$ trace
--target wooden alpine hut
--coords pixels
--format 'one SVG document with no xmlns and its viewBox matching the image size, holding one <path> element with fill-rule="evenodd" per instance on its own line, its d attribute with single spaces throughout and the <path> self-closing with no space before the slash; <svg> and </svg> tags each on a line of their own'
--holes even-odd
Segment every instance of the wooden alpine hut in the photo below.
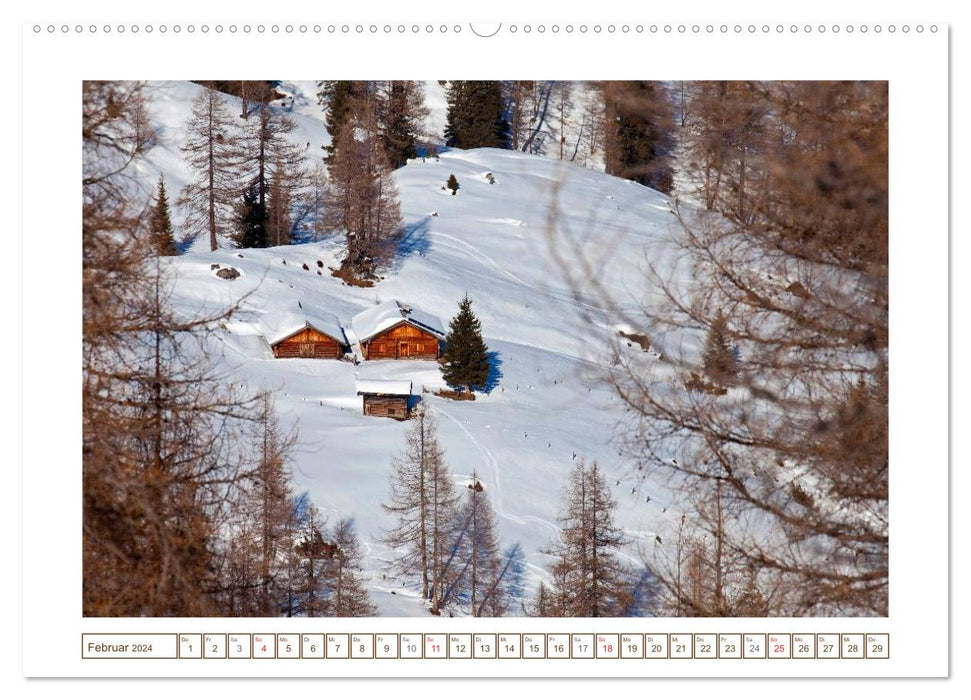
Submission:
<svg viewBox="0 0 971 700">
<path fill-rule="evenodd" d="M 352 327 L 360 345 L 361 352 L 365 360 L 391 359 L 408 359 L 437 360 L 446 334 L 440 319 L 409 304 L 396 300 L 390 300 L 360 313 L 352 319 Z"/>
<path fill-rule="evenodd" d="M 389 417 L 404 420 L 410 417 L 413 400 L 412 395 L 412 382 L 400 380 L 357 380 L 357 394 L 363 397 L 363 415 Z"/>
<path fill-rule="evenodd" d="M 298 301 L 297 308 L 277 314 L 269 313 L 265 315 L 261 322 L 263 333 L 276 358 L 303 358 L 338 359 L 349 350 L 349 344 L 337 316 L 315 309 L 311 309 Z"/>
</svg>

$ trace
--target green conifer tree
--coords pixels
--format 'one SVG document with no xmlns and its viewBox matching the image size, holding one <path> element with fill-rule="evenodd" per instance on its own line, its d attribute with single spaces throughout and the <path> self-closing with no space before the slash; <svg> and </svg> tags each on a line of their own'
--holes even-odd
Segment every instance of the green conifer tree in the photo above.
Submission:
<svg viewBox="0 0 971 700">
<path fill-rule="evenodd" d="M 387 81 L 382 92 L 378 113 L 383 147 L 392 170 L 406 165 L 408 159 L 417 157 L 417 144 L 422 135 L 424 120 L 428 113 L 424 105 L 424 96 L 418 83 L 414 81 Z"/>
<path fill-rule="evenodd" d="M 244 194 L 238 217 L 238 229 L 236 240 L 240 247 L 247 248 L 263 248 L 268 246 L 267 219 L 266 205 L 260 203 L 259 186 L 254 181 Z"/>
<path fill-rule="evenodd" d="M 323 148 L 326 152 L 325 161 L 329 167 L 336 157 L 338 136 L 347 121 L 350 107 L 353 100 L 363 96 L 368 89 L 366 81 L 322 81 L 319 85 L 318 102 L 326 108 L 325 126 L 331 137 L 331 143 Z"/>
<path fill-rule="evenodd" d="M 150 231 L 156 254 L 162 256 L 176 255 L 177 252 L 169 210 L 169 206 L 163 178 L 159 177 L 156 203 L 150 215 Z"/>
<path fill-rule="evenodd" d="M 451 191 L 453 196 L 455 195 L 460 187 L 457 179 L 454 174 L 450 174 L 446 184 L 446 188 Z"/>
<path fill-rule="evenodd" d="M 465 149 L 484 147 L 507 148 L 509 140 L 509 124 L 505 117 L 505 108 L 500 81 L 453 81 L 448 88 L 447 95 L 448 106 L 445 133 L 447 145 Z"/>
<path fill-rule="evenodd" d="M 450 329 L 446 339 L 446 346 L 443 356 L 443 377 L 449 385 L 473 392 L 476 388 L 483 389 L 487 386 L 490 369 L 490 364 L 487 347 L 483 341 L 480 322 L 471 309 L 472 302 L 467 294 L 459 304 L 459 312 L 450 323 Z"/>
<path fill-rule="evenodd" d="M 673 106 L 661 83 L 646 81 L 608 81 L 603 85 L 605 108 L 605 172 L 631 180 L 668 194 L 673 191 L 672 153 L 674 148 Z"/>
</svg>

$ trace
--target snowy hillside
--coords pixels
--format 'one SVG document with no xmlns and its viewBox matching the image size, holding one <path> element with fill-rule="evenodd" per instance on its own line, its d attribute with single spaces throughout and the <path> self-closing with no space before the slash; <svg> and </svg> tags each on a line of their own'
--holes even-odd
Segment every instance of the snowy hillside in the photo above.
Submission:
<svg viewBox="0 0 971 700">
<path fill-rule="evenodd" d="M 185 81 L 154 81 L 149 83 L 152 95 L 151 112 L 158 131 L 150 158 L 134 164 L 133 169 L 142 193 L 146 197 L 154 193 L 159 175 L 163 174 L 169 191 L 177 195 L 190 180 L 190 173 L 179 150 L 186 140 L 186 125 L 190 115 L 192 102 L 204 89 L 197 84 Z M 331 138 L 324 126 L 325 109 L 317 102 L 318 81 L 282 81 L 276 89 L 287 97 L 274 103 L 273 108 L 285 112 L 294 123 L 294 128 L 287 138 L 304 154 L 308 168 L 324 157 L 324 147 L 330 144 Z M 591 94 L 586 84 L 578 82 L 574 87 L 569 110 L 563 113 L 563 133 L 570 150 L 564 158 L 596 170 L 603 171 L 602 153 L 590 155 L 583 146 L 574 152 L 575 143 L 589 128 L 584 112 L 590 108 Z M 437 81 L 422 81 L 421 85 L 428 114 L 423 127 L 430 143 L 443 147 L 447 107 L 445 88 Z M 535 147 L 553 159 L 557 156 L 556 149 L 549 145 L 560 133 L 560 113 L 548 107 L 539 126 Z M 242 107 L 241 99 L 224 94 L 232 114 L 240 114 Z M 173 197 L 174 218 L 177 228 L 184 216 Z"/>
<path fill-rule="evenodd" d="M 380 541 L 394 521 L 380 508 L 388 496 L 391 458 L 403 447 L 408 423 L 364 416 L 354 382 L 369 379 L 411 380 L 416 393 L 444 387 L 438 363 L 417 361 L 347 361 L 274 358 L 262 330 L 300 305 L 339 317 L 353 345 L 352 317 L 390 298 L 404 300 L 447 323 L 465 293 L 471 297 L 493 359 L 492 391 L 471 402 L 454 402 L 425 393 L 422 398 L 437 416 L 449 467 L 463 489 L 475 472 L 494 506 L 503 547 L 519 542 L 527 558 L 527 595 L 546 577 L 549 558 L 542 553 L 557 536 L 557 516 L 573 460 L 598 461 L 618 502 L 616 518 L 631 539 L 624 553 L 638 564 L 653 551 L 656 534 L 681 516 L 662 487 L 639 482 L 619 453 L 616 438 L 628 420 L 622 405 L 601 380 L 609 345 L 623 329 L 590 286 L 578 296 L 566 279 L 559 256 L 591 265 L 581 275 L 603 285 L 610 295 L 634 305 L 643 294 L 645 260 L 661 265 L 675 222 L 664 196 L 643 186 L 547 158 L 503 150 L 446 151 L 439 159 L 414 160 L 395 173 L 407 231 L 383 280 L 371 289 L 347 286 L 329 273 L 343 254 L 339 237 L 300 246 L 208 252 L 197 245 L 181 256 L 165 259 L 173 274 L 173 302 L 187 313 L 220 309 L 245 297 L 241 310 L 223 331 L 225 352 L 217 362 L 252 388 L 271 388 L 283 422 L 295 426 L 301 435 L 292 466 L 298 489 L 306 490 L 331 522 L 352 516 L 361 538 L 372 596 L 384 615 L 407 616 L 426 614 L 415 589 L 394 575 L 389 565 L 394 556 Z M 152 109 L 162 125 L 160 142 L 142 171 L 149 186 L 161 171 L 174 193 L 187 179 L 178 149 L 194 84 L 165 83 Z M 329 138 L 306 99 L 294 99 L 295 141 L 316 154 Z M 235 267 L 242 275 L 233 281 L 217 277 L 212 264 Z M 456 197 L 441 188 L 452 173 L 461 185 Z"/>
<path fill-rule="evenodd" d="M 187 125 L 191 112 L 191 103 L 205 89 L 194 83 L 183 81 L 156 81 L 149 83 L 152 99 L 149 107 L 157 133 L 149 158 L 136 162 L 132 168 L 139 187 L 146 198 L 154 194 L 159 175 L 163 175 L 168 190 L 172 195 L 173 219 L 178 232 L 185 214 L 177 204 L 178 194 L 192 178 L 180 149 L 187 140 Z M 317 104 L 313 88 L 314 82 L 286 83 L 287 98 L 273 107 L 285 111 L 294 123 L 294 130 L 287 136 L 304 154 L 309 165 L 324 155 L 323 147 L 330 143 L 330 138 L 323 125 L 321 108 Z M 230 113 L 238 115 L 242 108 L 241 99 L 224 94 Z M 192 245 L 205 249 L 209 241 L 198 238 Z"/>
</svg>

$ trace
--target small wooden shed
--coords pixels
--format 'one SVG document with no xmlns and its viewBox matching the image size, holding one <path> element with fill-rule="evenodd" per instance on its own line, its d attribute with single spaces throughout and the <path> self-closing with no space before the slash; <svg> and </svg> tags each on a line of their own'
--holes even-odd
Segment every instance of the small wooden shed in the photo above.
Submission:
<svg viewBox="0 0 971 700">
<path fill-rule="evenodd" d="M 268 312 L 262 321 L 263 333 L 276 358 L 301 358 L 338 359 L 349 350 L 349 344 L 337 317 L 319 310 L 306 308 L 299 303 L 297 309 L 278 313 Z"/>
<path fill-rule="evenodd" d="M 400 420 L 404 420 L 410 417 L 411 409 L 413 404 L 412 389 L 412 382 L 399 380 L 358 380 L 357 385 L 357 394 L 363 397 L 363 415 L 389 417 Z"/>
<path fill-rule="evenodd" d="M 440 319 L 409 304 L 396 300 L 390 300 L 358 314 L 352 319 L 352 327 L 359 342 L 364 360 L 393 359 L 408 359 L 437 360 L 446 334 Z"/>
</svg>

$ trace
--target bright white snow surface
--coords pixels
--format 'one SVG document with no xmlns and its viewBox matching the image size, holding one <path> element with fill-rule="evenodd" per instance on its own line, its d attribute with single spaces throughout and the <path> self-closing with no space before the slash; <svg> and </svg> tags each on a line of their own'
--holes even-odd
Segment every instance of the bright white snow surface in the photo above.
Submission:
<svg viewBox="0 0 971 700">
<path fill-rule="evenodd" d="M 660 534 L 681 519 L 673 497 L 663 486 L 636 478 L 635 466 L 621 456 L 618 440 L 633 420 L 603 378 L 609 362 L 608 344 L 618 339 L 618 329 L 637 330 L 606 309 L 605 295 L 626 308 L 637 308 L 655 292 L 647 287 L 644 270 L 648 261 L 661 270 L 678 270 L 670 243 L 677 227 L 664 195 L 639 185 L 552 159 L 503 150 L 445 151 L 439 159 L 415 160 L 395 172 L 406 230 L 385 277 L 372 288 L 350 287 L 329 273 L 343 257 L 341 236 L 299 246 L 209 252 L 195 245 L 184 255 L 165 259 L 174 276 L 173 301 L 185 314 L 216 312 L 243 299 L 240 311 L 225 325 L 219 366 L 255 390 L 264 387 L 273 391 L 282 422 L 300 431 L 292 466 L 297 490 L 306 490 L 331 523 L 352 516 L 359 534 L 372 597 L 384 616 L 427 615 L 415 581 L 401 578 L 391 566 L 396 554 L 381 542 L 383 534 L 395 528 L 395 520 L 380 506 L 388 500 L 392 456 L 402 451 L 410 423 L 362 415 L 358 380 L 408 381 L 434 416 L 456 485 L 464 488 L 475 474 L 493 506 L 503 548 L 519 542 L 525 555 L 527 596 L 547 577 L 551 558 L 543 553 L 558 536 L 557 520 L 571 468 L 581 459 L 598 462 L 617 501 L 616 519 L 631 539 L 622 552 L 634 564 L 650 559 Z M 288 314 L 315 309 L 337 316 L 345 325 L 364 311 L 378 315 L 401 299 L 439 320 L 453 317 L 465 293 L 471 298 L 494 364 L 489 390 L 472 401 L 454 402 L 430 393 L 444 387 L 439 363 L 415 360 L 351 362 L 311 359 L 274 359 L 262 335 L 265 323 Z M 155 166 L 178 180 L 170 143 Z M 217 278 L 210 264 L 236 267 L 242 275 L 233 281 Z M 456 196 L 442 188 L 451 173 L 461 184 Z M 192 87 L 168 84 L 169 92 L 191 98 Z M 579 291 L 565 279 L 567 271 L 586 281 Z M 170 99 L 161 118 L 180 114 Z M 326 139 L 321 123 L 313 149 Z M 299 128 L 309 131 L 312 118 L 305 117 Z"/>
<path fill-rule="evenodd" d="M 432 333 L 443 339 L 446 335 L 443 324 L 439 318 L 420 309 L 406 302 L 392 299 L 357 314 L 352 321 L 352 326 L 358 341 L 363 342 L 403 322 L 407 322 L 419 328 Z"/>
<path fill-rule="evenodd" d="M 412 389 L 412 382 L 408 381 L 382 380 L 373 380 L 359 379 L 356 384 L 357 394 L 393 395 L 398 396 L 411 395 Z"/>
</svg>

